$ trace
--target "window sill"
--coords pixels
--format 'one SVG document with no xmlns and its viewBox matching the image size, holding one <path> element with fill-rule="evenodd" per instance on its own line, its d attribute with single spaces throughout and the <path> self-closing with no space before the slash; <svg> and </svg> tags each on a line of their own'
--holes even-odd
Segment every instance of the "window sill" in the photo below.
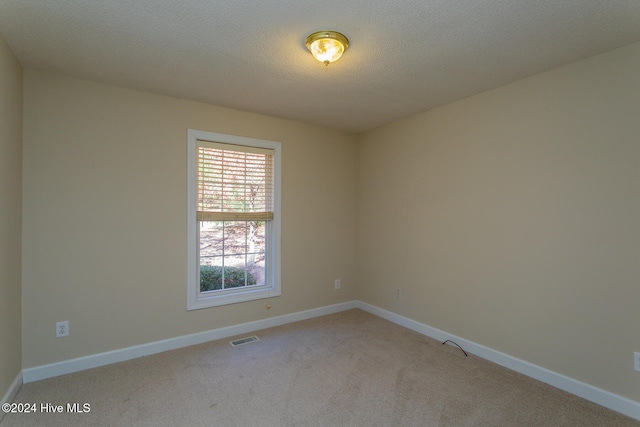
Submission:
<svg viewBox="0 0 640 427">
<path fill-rule="evenodd" d="M 232 304 L 279 296 L 281 295 L 281 292 L 271 287 L 257 287 L 244 290 L 233 289 L 232 291 L 216 293 L 216 292 L 198 294 L 193 300 L 188 302 L 187 310 L 194 310 L 212 307 Z"/>
</svg>

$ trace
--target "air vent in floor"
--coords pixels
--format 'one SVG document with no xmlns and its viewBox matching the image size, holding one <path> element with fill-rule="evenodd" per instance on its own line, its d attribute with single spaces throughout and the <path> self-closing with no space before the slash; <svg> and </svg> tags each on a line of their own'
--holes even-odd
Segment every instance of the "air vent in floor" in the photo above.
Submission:
<svg viewBox="0 0 640 427">
<path fill-rule="evenodd" d="M 260 339 L 256 336 L 249 336 L 251 337 L 242 338 L 231 341 L 230 340 L 230 344 L 234 347 L 246 344 L 257 341 Z"/>
</svg>

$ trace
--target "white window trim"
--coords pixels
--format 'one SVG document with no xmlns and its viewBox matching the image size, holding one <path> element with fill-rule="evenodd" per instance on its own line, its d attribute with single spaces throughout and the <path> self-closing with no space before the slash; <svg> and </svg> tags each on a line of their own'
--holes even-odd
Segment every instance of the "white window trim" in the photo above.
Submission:
<svg viewBox="0 0 640 427">
<path fill-rule="evenodd" d="M 281 264 L 280 260 L 281 210 L 281 144 L 277 142 L 217 133 L 188 129 L 187 142 L 187 267 L 187 310 L 193 310 L 279 296 L 281 295 Z M 198 140 L 216 142 L 235 145 L 265 148 L 274 150 L 274 218 L 271 222 L 271 236 L 267 249 L 267 270 L 269 275 L 266 286 L 246 288 L 235 288 L 220 292 L 201 294 L 198 279 L 197 247 L 198 243 L 196 213 L 197 196 L 196 151 L 196 144 Z"/>
</svg>

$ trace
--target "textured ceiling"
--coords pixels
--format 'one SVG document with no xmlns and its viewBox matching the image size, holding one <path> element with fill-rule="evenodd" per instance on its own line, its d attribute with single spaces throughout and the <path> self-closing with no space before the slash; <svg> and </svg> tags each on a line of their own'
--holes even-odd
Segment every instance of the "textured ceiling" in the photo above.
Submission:
<svg viewBox="0 0 640 427">
<path fill-rule="evenodd" d="M 544 71 L 640 40 L 640 0 L 343 0 L 339 1 L 271 0 L 0 0 L 0 30 L 23 66 L 233 108 L 359 132 Z M 325 29 L 341 31 L 350 39 L 350 47 L 341 60 L 327 67 L 314 60 L 303 44 L 308 33 Z"/>
</svg>

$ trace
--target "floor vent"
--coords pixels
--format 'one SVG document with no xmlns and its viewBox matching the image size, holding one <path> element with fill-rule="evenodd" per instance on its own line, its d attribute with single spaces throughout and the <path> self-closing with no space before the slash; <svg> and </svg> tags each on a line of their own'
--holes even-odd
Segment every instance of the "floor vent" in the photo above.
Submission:
<svg viewBox="0 0 640 427">
<path fill-rule="evenodd" d="M 242 338 L 232 341 L 230 341 L 230 344 L 234 347 L 246 344 L 257 341 L 260 339 L 256 336 L 249 336 L 251 337 Z"/>
</svg>

